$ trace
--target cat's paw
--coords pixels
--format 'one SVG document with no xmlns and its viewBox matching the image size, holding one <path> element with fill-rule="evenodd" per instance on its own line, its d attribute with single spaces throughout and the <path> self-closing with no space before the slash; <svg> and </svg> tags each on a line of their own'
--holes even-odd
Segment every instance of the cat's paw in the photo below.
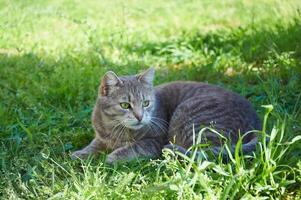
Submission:
<svg viewBox="0 0 301 200">
<path fill-rule="evenodd" d="M 88 158 L 90 154 L 88 152 L 81 150 L 77 151 L 76 151 L 72 153 L 70 157 L 72 157 L 70 158 L 74 160 L 77 159 L 84 159 Z"/>
<path fill-rule="evenodd" d="M 117 162 L 117 159 L 115 155 L 111 154 L 110 154 L 108 155 L 107 156 L 105 162 L 107 164 L 111 165 Z"/>
</svg>

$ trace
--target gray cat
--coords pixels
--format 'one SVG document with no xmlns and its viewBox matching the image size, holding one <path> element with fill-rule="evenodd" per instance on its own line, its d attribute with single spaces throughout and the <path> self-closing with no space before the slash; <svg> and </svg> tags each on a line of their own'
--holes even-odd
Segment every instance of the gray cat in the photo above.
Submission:
<svg viewBox="0 0 301 200">
<path fill-rule="evenodd" d="M 202 126 L 209 126 L 216 130 L 229 140 L 234 148 L 240 133 L 242 134 L 252 130 L 260 130 L 261 126 L 260 121 L 255 111 L 247 100 L 239 95 L 216 86 L 203 83 L 191 82 L 173 82 L 153 87 L 154 69 L 151 68 L 141 74 L 130 76 L 118 76 L 113 72 L 109 71 L 103 77 L 99 89 L 99 93 L 96 104 L 93 111 L 92 118 L 93 126 L 96 134 L 92 142 L 82 150 L 76 151 L 72 154 L 72 158 L 85 158 L 91 154 L 95 154 L 105 150 L 113 150 L 107 157 L 106 162 L 111 163 L 118 161 L 129 161 L 141 157 L 146 157 L 155 158 L 160 156 L 163 148 L 175 148 L 184 153 L 194 144 L 195 134 L 199 132 Z M 206 130 L 203 134 L 203 138 L 202 142 L 210 145 L 209 149 L 215 154 L 219 153 L 222 142 L 219 135 L 210 130 Z M 243 152 L 247 153 L 255 150 L 257 139 L 256 134 L 252 133 L 247 135 L 243 139 Z"/>
</svg>

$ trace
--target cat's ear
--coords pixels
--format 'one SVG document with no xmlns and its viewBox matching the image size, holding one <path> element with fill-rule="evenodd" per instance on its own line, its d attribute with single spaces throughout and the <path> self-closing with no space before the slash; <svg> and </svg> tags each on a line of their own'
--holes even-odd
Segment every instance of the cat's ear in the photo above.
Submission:
<svg viewBox="0 0 301 200">
<path fill-rule="evenodd" d="M 137 77 L 138 81 L 139 81 L 145 84 L 153 86 L 151 85 L 153 85 L 154 75 L 155 71 L 153 67 L 150 67 L 149 69 L 145 71 L 140 74 L 137 75 Z"/>
<path fill-rule="evenodd" d="M 123 84 L 123 83 L 115 73 L 111 71 L 109 71 L 105 73 L 101 80 L 100 92 L 102 96 L 107 96 L 109 92 L 113 90 L 116 86 Z"/>
</svg>

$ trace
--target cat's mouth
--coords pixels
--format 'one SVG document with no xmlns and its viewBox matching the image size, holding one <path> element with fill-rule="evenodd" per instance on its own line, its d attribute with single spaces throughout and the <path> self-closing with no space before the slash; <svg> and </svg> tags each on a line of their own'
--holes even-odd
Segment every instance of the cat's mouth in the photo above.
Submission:
<svg viewBox="0 0 301 200">
<path fill-rule="evenodd" d="M 144 123 L 138 122 L 134 124 L 125 124 L 126 127 L 130 129 L 137 130 L 143 127 L 144 125 Z"/>
</svg>

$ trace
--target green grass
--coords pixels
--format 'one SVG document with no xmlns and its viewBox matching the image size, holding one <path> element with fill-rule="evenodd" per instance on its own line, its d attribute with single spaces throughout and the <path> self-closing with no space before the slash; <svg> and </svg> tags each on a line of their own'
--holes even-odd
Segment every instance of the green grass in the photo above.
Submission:
<svg viewBox="0 0 301 200">
<path fill-rule="evenodd" d="M 0 1 L 0 199 L 201 199 L 261 199 L 267 198 L 301 199 L 301 145 L 298 137 L 301 133 L 301 1 L 296 0 L 287 1 L 275 0 L 264 0 L 242 1 L 235 0 L 217 1 L 206 0 L 200 1 L 158 1 L 97 1 L 61 0 L 45 1 Z M 184 158 L 180 161 L 170 152 L 165 152 L 162 159 L 150 161 L 138 161 L 116 166 L 107 166 L 103 164 L 106 155 L 83 162 L 70 160 L 69 153 L 88 143 L 94 134 L 91 126 L 90 117 L 96 96 L 100 77 L 108 70 L 113 70 L 118 74 L 131 74 L 139 72 L 152 64 L 157 69 L 155 84 L 176 80 L 192 80 L 213 83 L 235 91 L 249 99 L 265 122 L 266 128 L 259 135 L 269 137 L 271 142 L 267 144 L 263 140 L 259 143 L 257 152 L 249 158 L 245 158 L 238 154 L 238 150 L 228 164 L 217 160 L 193 162 L 188 158 Z M 273 105 L 273 109 L 270 113 L 262 105 Z"/>
</svg>

